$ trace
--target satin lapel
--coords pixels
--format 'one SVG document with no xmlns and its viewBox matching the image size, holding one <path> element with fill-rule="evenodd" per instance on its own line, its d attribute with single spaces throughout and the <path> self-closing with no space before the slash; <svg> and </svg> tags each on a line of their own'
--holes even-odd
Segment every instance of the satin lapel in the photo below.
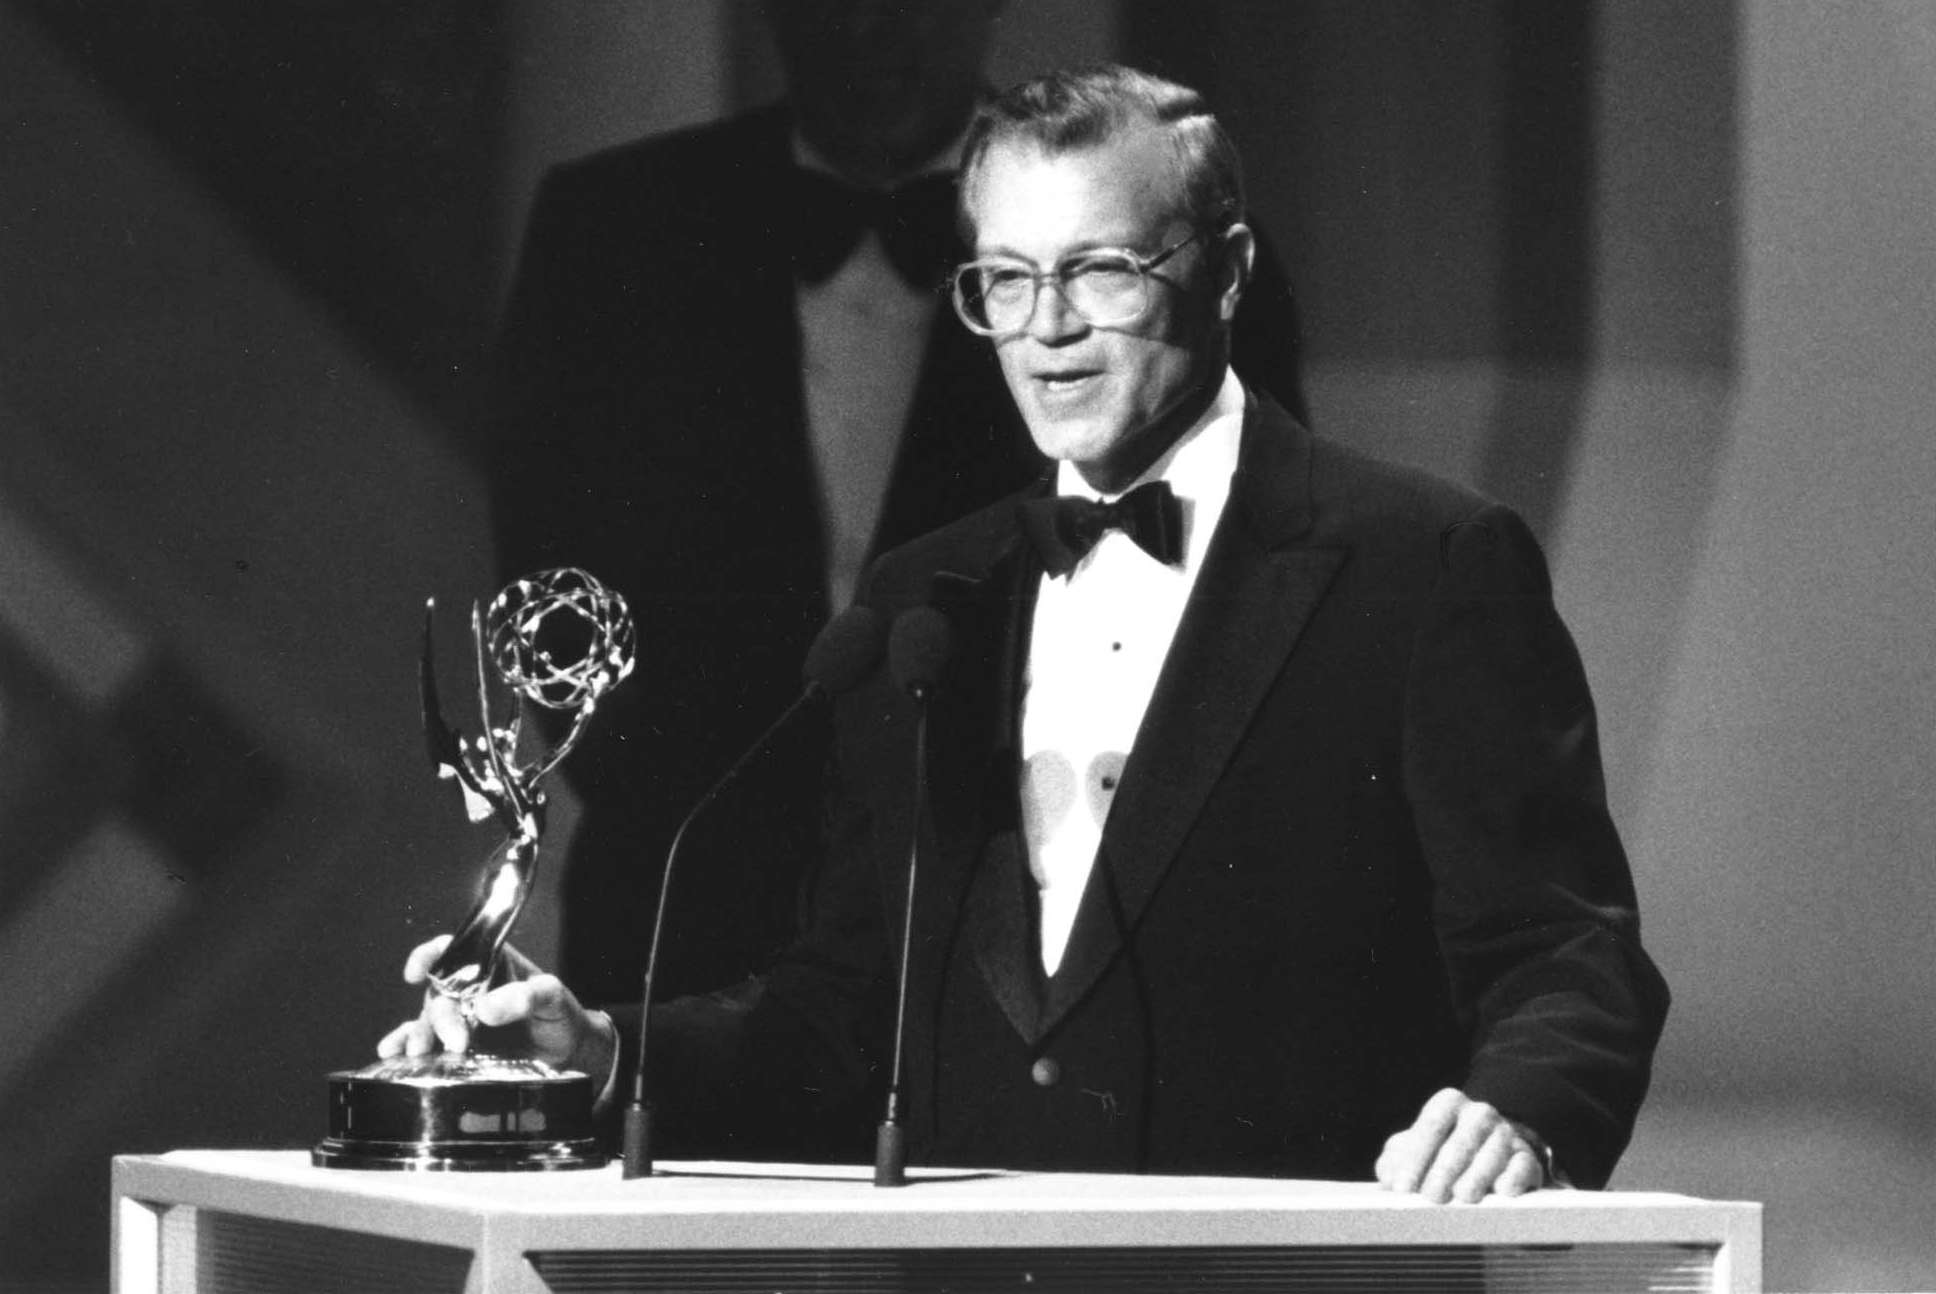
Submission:
<svg viewBox="0 0 1936 1294">
<path fill-rule="evenodd" d="M 933 701 L 929 719 L 929 791 L 935 862 L 932 882 L 923 879 L 916 900 L 916 936 L 926 950 L 925 1000 L 935 1000 L 940 964 L 958 934 L 966 937 L 991 990 L 1021 1034 L 1031 1033 L 1039 1003 L 1039 981 L 1030 978 L 1030 921 L 1015 795 L 1015 718 L 1017 681 L 1030 596 L 1037 573 L 1018 523 L 989 566 L 978 572 L 940 571 L 935 577 L 931 600 L 948 618 L 957 635 L 957 663 Z"/>
<path fill-rule="evenodd" d="M 1044 989 L 1024 839 L 1018 827 L 992 832 L 966 895 L 963 918 L 979 972 L 1018 1035 L 1032 1042 L 1039 1034 Z"/>
<path fill-rule="evenodd" d="M 1344 557 L 1343 550 L 1301 542 L 1310 526 L 1309 437 L 1273 405 L 1260 408 L 1252 396 L 1233 495 L 1139 728 L 1062 964 L 1049 983 L 1041 1029 L 1051 1029 L 1100 977 L 1154 893 Z"/>
</svg>

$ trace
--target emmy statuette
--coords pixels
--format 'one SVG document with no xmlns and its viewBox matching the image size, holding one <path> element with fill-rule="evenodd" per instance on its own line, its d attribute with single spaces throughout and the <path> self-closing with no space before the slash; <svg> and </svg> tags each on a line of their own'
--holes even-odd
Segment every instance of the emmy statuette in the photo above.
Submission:
<svg viewBox="0 0 1936 1294">
<path fill-rule="evenodd" d="M 624 600 L 584 571 L 566 567 L 519 579 L 500 591 L 485 614 L 471 608 L 482 735 L 469 742 L 445 724 L 439 704 L 432 657 L 432 607 L 427 604 L 420 677 L 426 739 L 439 776 L 459 782 L 474 822 L 493 817 L 506 835 L 485 869 L 480 897 L 430 972 L 430 991 L 452 998 L 468 1017 L 478 996 L 489 988 L 500 951 L 531 890 L 546 802 L 539 783 L 575 746 L 600 701 L 634 666 L 635 629 Z M 323 1167 L 430 1171 L 595 1169 L 608 1161 L 593 1130 L 594 1081 L 586 1074 L 556 1069 L 539 1061 L 470 1052 L 394 1059 L 329 1075 L 329 1133 L 312 1151 L 312 1162 Z M 570 716 L 566 734 L 554 749 L 520 765 L 521 699 Z M 503 725 L 493 722 L 492 675 L 514 693 Z"/>
</svg>

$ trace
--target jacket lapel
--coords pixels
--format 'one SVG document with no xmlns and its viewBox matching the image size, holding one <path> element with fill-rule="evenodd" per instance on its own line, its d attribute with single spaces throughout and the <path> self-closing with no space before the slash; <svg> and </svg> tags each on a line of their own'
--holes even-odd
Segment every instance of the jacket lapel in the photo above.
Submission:
<svg viewBox="0 0 1936 1294">
<path fill-rule="evenodd" d="M 1033 948 L 1034 922 L 1016 800 L 1016 710 L 1029 610 L 1039 568 L 1016 520 L 994 547 L 990 562 L 976 569 L 943 569 L 935 575 L 931 603 L 947 616 L 957 635 L 957 665 L 930 705 L 929 815 L 935 840 L 933 879 L 917 883 L 917 931 L 951 933 L 924 948 L 926 982 L 934 986 L 956 936 L 965 937 L 988 987 L 1020 1034 L 1032 1036 L 1042 989 Z"/>
<path fill-rule="evenodd" d="M 1229 503 L 1135 739 L 1063 960 L 1049 984 L 1037 1030 L 1047 1032 L 1085 995 L 1108 966 L 1170 866 L 1344 556 L 1343 551 L 1302 542 L 1311 525 L 1309 436 L 1274 405 L 1261 404 L 1253 394 L 1248 401 L 1239 467 Z"/>
</svg>

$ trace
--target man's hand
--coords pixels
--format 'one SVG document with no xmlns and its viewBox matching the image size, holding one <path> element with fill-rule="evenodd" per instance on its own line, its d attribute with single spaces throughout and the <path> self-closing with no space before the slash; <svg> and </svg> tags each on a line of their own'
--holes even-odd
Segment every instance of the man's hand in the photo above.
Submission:
<svg viewBox="0 0 1936 1294">
<path fill-rule="evenodd" d="M 1379 1184 L 1390 1191 L 1416 1193 L 1435 1202 L 1476 1202 L 1489 1193 L 1513 1197 L 1541 1187 L 1547 1178 L 1544 1158 L 1532 1132 L 1508 1120 L 1489 1104 L 1471 1099 L 1458 1089 L 1446 1088 L 1429 1098 L 1413 1125 L 1389 1138 L 1374 1170 Z"/>
<path fill-rule="evenodd" d="M 499 974 L 507 979 L 476 998 L 474 1012 L 479 1045 L 499 1055 L 536 1058 L 558 1067 L 580 1070 L 602 1084 L 616 1052 L 616 1036 L 608 1016 L 588 1012 L 556 976 L 548 974 L 507 944 L 499 958 Z M 440 1049 L 463 1053 L 473 1042 L 471 1025 L 464 1018 L 455 999 L 427 989 L 422 1014 L 390 1031 L 378 1044 L 379 1057 L 422 1056 Z M 426 984 L 429 971 L 450 940 L 442 935 L 413 949 L 406 962 L 404 978 L 410 984 Z"/>
</svg>

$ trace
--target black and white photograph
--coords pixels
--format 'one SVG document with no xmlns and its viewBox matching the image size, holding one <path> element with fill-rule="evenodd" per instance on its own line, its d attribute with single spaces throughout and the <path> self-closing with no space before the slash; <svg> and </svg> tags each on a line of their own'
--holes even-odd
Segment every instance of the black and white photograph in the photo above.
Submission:
<svg viewBox="0 0 1936 1294">
<path fill-rule="evenodd" d="M 1394 1290 L 1903 1294 L 1936 1283 L 1936 0 L 0 0 L 0 1294 L 725 1292 L 995 1294 Z"/>
</svg>

